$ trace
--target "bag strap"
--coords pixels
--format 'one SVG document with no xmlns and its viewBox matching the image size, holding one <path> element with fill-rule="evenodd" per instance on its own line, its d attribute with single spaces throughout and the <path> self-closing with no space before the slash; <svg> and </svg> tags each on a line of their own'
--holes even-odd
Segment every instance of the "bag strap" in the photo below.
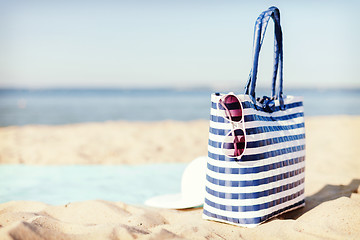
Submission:
<svg viewBox="0 0 360 240">
<path fill-rule="evenodd" d="M 257 31 L 255 30 L 261 30 L 259 36 L 260 34 L 260 43 L 259 50 L 260 50 L 264 39 L 266 28 L 267 28 L 270 17 L 272 17 L 274 21 L 275 25 L 274 52 L 275 52 L 274 57 L 274 66 L 272 82 L 272 97 L 275 98 L 275 94 L 276 78 L 278 69 L 279 57 L 279 47 L 278 40 L 282 38 L 282 36 L 280 24 L 280 18 L 279 11 L 271 11 L 276 7 L 272 7 L 268 9 L 269 10 L 263 12 L 258 18 L 255 24 L 253 50 L 253 61 L 254 59 L 255 50 L 256 44 L 257 39 L 258 41 L 258 36 L 256 36 Z M 245 90 L 245 94 L 249 94 L 250 85 L 252 77 L 253 69 L 251 69 L 249 76 L 248 82 L 247 82 Z"/>
<path fill-rule="evenodd" d="M 280 13 L 278 8 L 274 7 L 270 7 L 269 9 L 260 14 L 256 21 L 255 25 L 254 34 L 253 65 L 250 74 L 248 82 L 245 88 L 245 93 L 253 97 L 254 101 L 256 101 L 255 94 L 256 81 L 257 77 L 259 55 L 260 51 L 264 38 L 267 26 L 271 17 L 274 21 L 275 30 L 274 45 L 274 63 L 272 83 L 272 97 L 280 100 L 281 109 L 283 109 L 283 57 L 282 36 L 282 32 L 280 22 Z M 279 89 L 277 97 L 276 95 L 276 79 L 279 71 Z"/>
</svg>

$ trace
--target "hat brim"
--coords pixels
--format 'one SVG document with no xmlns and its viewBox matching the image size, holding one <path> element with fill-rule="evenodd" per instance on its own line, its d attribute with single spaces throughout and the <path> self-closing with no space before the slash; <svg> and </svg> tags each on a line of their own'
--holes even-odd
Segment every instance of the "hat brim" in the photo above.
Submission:
<svg viewBox="0 0 360 240">
<path fill-rule="evenodd" d="M 153 207 L 171 209 L 186 209 L 190 208 L 201 207 L 203 204 L 203 199 L 184 199 L 181 193 L 177 193 L 179 194 L 170 194 L 158 196 L 149 199 L 145 201 L 145 205 Z"/>
</svg>

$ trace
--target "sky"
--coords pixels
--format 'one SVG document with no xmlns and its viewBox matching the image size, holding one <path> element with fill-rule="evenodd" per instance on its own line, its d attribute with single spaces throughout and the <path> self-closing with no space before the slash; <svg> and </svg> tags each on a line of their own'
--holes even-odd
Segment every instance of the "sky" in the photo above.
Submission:
<svg viewBox="0 0 360 240">
<path fill-rule="evenodd" d="M 183 88 L 204 87 L 221 88 L 236 87 L 243 88 L 247 80 L 252 63 L 252 48 L 254 24 L 257 17 L 262 11 L 273 5 L 280 9 L 284 43 L 284 86 L 294 88 L 360 88 L 360 23 L 357 18 L 360 7 L 360 1 L 268 1 L 212 0 L 181 0 L 88 1 L 70 0 L 58 1 L 10 1 L 0 0 L 0 88 L 157 88 L 162 87 Z M 273 23 L 269 24 L 260 58 L 258 86 L 270 86 L 273 62 Z"/>
</svg>

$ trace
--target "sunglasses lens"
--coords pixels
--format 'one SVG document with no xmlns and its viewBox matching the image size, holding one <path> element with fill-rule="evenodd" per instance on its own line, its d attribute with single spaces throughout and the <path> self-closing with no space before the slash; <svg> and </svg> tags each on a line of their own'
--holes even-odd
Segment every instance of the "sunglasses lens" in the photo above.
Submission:
<svg viewBox="0 0 360 240">
<path fill-rule="evenodd" d="M 242 129 L 235 129 L 225 136 L 225 137 L 222 148 L 223 148 L 224 154 L 230 157 L 238 157 L 242 155 L 244 151 L 245 147 L 245 135 Z"/>
<path fill-rule="evenodd" d="M 224 118 L 234 122 L 240 122 L 242 118 L 242 109 L 241 104 L 236 96 L 228 95 L 222 100 L 220 109 L 224 110 L 223 111 Z"/>
</svg>

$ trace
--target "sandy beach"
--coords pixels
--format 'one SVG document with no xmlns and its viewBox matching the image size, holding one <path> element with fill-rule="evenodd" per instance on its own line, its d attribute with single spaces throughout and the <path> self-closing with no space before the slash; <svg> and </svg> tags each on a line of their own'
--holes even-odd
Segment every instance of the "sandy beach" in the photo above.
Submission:
<svg viewBox="0 0 360 240">
<path fill-rule="evenodd" d="M 306 207 L 279 216 L 253 229 L 249 229 L 216 222 L 206 221 L 201 218 L 202 209 L 170 210 L 131 205 L 125 203 L 96 200 L 81 202 L 72 202 L 65 205 L 53 206 L 45 203 L 26 201 L 13 201 L 0 204 L 0 239 L 68 239 L 72 240 L 83 239 L 360 239 L 360 149 L 359 145 L 360 127 L 360 116 L 325 116 L 323 117 L 306 117 Z M 30 164 L 53 165 L 84 164 L 137 164 L 161 162 L 189 162 L 196 157 L 207 154 L 208 121 L 199 120 L 187 122 L 166 121 L 149 123 L 137 122 L 118 122 L 90 123 L 54 126 L 16 126 L 0 128 L 0 164 Z"/>
</svg>

